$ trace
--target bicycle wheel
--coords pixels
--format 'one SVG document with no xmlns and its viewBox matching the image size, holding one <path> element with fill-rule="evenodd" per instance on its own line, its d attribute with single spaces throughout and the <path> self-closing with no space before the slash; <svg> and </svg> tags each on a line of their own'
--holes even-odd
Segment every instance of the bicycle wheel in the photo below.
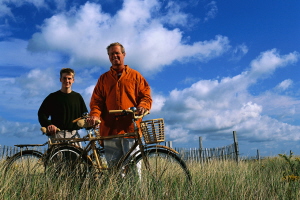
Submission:
<svg viewBox="0 0 300 200">
<path fill-rule="evenodd" d="M 41 152 L 34 150 L 27 150 L 17 153 L 8 159 L 6 164 L 5 171 L 6 174 L 10 173 L 14 174 L 37 175 L 44 173 L 45 169 L 44 164 L 42 159 L 43 155 Z"/>
<path fill-rule="evenodd" d="M 169 186 L 184 187 L 190 185 L 191 181 L 191 176 L 189 171 L 184 161 L 176 154 L 166 149 L 158 148 L 160 149 L 149 149 L 144 152 L 149 164 L 149 168 L 144 160 L 141 154 L 140 154 L 130 162 L 130 167 L 128 168 L 135 172 L 133 174 L 137 175 L 141 181 L 141 183 L 145 183 L 150 184 L 154 186 L 171 187 Z"/>
<path fill-rule="evenodd" d="M 82 149 L 78 148 L 79 147 L 72 146 L 68 145 L 70 146 L 64 146 L 54 147 L 51 151 L 50 149 L 50 153 L 47 157 L 46 166 L 47 173 L 51 173 L 52 174 L 56 177 L 60 176 L 69 177 L 84 178 L 91 167 L 85 158 Z"/>
</svg>

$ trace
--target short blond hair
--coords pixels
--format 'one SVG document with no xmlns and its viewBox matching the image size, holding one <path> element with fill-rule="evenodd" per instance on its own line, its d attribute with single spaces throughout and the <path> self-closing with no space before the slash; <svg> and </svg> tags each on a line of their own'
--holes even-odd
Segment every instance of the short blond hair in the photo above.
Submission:
<svg viewBox="0 0 300 200">
<path fill-rule="evenodd" d="M 114 42 L 116 43 L 112 43 L 108 46 L 107 46 L 106 50 L 107 48 L 107 53 L 109 53 L 109 49 L 113 46 L 120 46 L 121 48 L 121 52 L 124 53 L 125 53 L 125 49 L 122 44 L 118 43 L 120 42 Z"/>
</svg>

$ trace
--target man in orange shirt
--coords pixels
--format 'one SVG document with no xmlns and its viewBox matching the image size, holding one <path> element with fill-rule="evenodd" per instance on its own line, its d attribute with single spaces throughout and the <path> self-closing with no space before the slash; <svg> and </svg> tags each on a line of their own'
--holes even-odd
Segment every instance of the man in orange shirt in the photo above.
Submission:
<svg viewBox="0 0 300 200">
<path fill-rule="evenodd" d="M 91 98 L 90 107 L 90 119 L 87 120 L 87 123 L 94 125 L 96 120 L 101 120 L 100 131 L 101 136 L 115 135 L 129 132 L 133 132 L 134 128 L 131 120 L 131 116 L 125 116 L 120 119 L 117 118 L 113 115 L 108 113 L 109 110 L 123 110 L 132 107 L 136 107 L 139 114 L 143 114 L 146 110 L 150 110 L 152 102 L 150 87 L 144 77 L 137 71 L 124 64 L 124 59 L 126 55 L 124 47 L 119 43 L 112 43 L 107 48 L 109 59 L 112 65 L 109 71 L 101 75 L 95 87 Z M 134 142 L 134 139 L 130 138 L 115 138 L 115 139 L 104 140 L 105 155 L 110 165 L 114 165 L 130 149 Z M 140 120 L 137 123 L 139 126 Z"/>
</svg>

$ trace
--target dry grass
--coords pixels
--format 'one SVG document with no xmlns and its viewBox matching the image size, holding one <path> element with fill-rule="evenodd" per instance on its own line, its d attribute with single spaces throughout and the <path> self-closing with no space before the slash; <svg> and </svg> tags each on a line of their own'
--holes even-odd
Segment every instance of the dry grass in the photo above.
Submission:
<svg viewBox="0 0 300 200">
<path fill-rule="evenodd" d="M 193 184 L 188 188 L 182 187 L 181 183 L 164 186 L 146 181 L 139 182 L 138 180 L 128 179 L 121 179 L 115 176 L 104 176 L 100 180 L 96 180 L 92 177 L 86 179 L 82 182 L 71 177 L 57 177 L 53 178 L 49 173 L 32 176 L 25 175 L 20 172 L 16 173 L 4 174 L 3 161 L 0 162 L 0 199 L 65 199 L 132 199 L 195 199 L 245 199 L 300 199 L 299 179 L 285 179 L 286 176 L 296 177 L 290 167 L 289 163 L 281 157 L 273 157 L 259 161 L 249 161 L 241 162 L 237 165 L 234 161 L 214 161 L 202 164 L 196 163 L 188 163 L 193 179 Z"/>
</svg>

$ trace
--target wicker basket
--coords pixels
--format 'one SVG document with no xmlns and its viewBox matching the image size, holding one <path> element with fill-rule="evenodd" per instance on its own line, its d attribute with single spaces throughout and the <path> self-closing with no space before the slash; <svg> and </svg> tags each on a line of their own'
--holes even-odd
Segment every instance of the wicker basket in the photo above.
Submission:
<svg viewBox="0 0 300 200">
<path fill-rule="evenodd" d="M 157 119 L 155 119 L 143 121 L 141 123 L 141 128 L 144 138 L 146 144 L 150 144 L 157 143 L 165 141 L 164 130 L 164 120 L 161 118 Z"/>
</svg>

